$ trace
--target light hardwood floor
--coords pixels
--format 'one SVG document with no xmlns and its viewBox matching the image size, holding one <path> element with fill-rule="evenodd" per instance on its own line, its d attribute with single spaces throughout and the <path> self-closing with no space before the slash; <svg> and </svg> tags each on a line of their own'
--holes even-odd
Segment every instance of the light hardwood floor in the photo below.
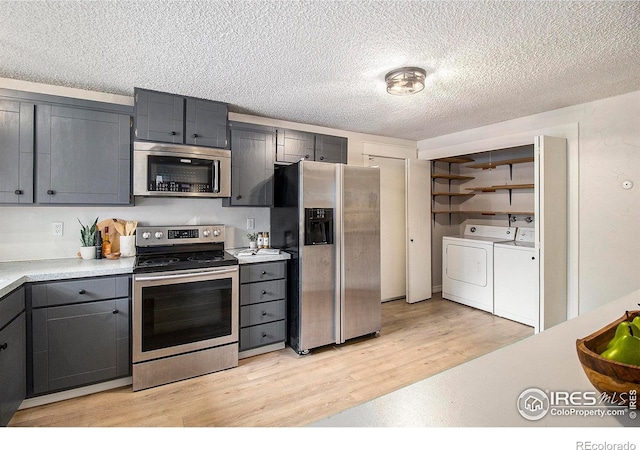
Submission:
<svg viewBox="0 0 640 450">
<path fill-rule="evenodd" d="M 314 350 L 309 355 L 299 356 L 290 348 L 241 360 L 236 368 L 134 393 L 130 386 L 46 405 L 18 411 L 10 423 L 14 427 L 278 427 L 303 426 L 425 378 L 533 334 L 532 328 L 471 308 L 441 299 L 437 293 L 432 299 L 410 305 L 401 300 L 384 303 L 382 307 L 382 330 L 379 336 L 359 338 L 342 345 L 329 346 Z"/>
</svg>

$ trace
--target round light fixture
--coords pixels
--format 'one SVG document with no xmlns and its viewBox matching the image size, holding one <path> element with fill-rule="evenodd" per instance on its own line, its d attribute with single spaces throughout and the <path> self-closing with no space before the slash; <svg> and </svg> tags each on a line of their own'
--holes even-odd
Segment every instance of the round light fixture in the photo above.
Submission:
<svg viewBox="0 0 640 450">
<path fill-rule="evenodd" d="M 385 75 L 385 79 L 387 86 L 387 93 L 394 95 L 409 95 L 419 92 L 424 89 L 425 85 L 426 71 L 417 67 L 405 67 L 392 70 Z"/>
</svg>

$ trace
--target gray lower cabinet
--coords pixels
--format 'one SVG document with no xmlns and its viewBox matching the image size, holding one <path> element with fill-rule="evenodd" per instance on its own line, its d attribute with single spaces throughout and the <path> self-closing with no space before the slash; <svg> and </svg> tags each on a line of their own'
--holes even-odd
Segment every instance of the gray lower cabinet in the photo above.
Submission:
<svg viewBox="0 0 640 450">
<path fill-rule="evenodd" d="M 33 185 L 34 137 L 33 133 L 35 104 L 17 101 L 0 99 L 0 203 L 33 203 Z"/>
<path fill-rule="evenodd" d="M 223 199 L 223 206 L 247 206 L 268 207 L 273 205 L 273 180 L 275 156 L 275 130 L 271 127 L 235 122 L 230 122 L 232 179 L 231 197 Z"/>
<path fill-rule="evenodd" d="M 293 163 L 303 160 L 308 160 L 331 163 L 347 163 L 347 151 L 348 139 L 344 137 L 325 135 L 286 129 L 278 129 L 276 132 L 276 162 L 283 163 Z"/>
<path fill-rule="evenodd" d="M 31 327 L 32 346 L 31 351 L 32 369 L 30 397 L 122 377 L 129 376 L 131 371 L 130 340 L 130 317 L 131 305 L 129 276 L 112 276 L 35 284 L 31 286 Z"/>
<path fill-rule="evenodd" d="M 269 262 L 240 265 L 240 325 L 239 354 L 240 358 L 251 356 L 273 350 L 275 348 L 283 348 L 286 337 L 286 260 Z"/>
<path fill-rule="evenodd" d="M 25 293 L 23 287 L 0 299 L 0 426 L 6 426 L 26 396 L 26 346 Z"/>
</svg>

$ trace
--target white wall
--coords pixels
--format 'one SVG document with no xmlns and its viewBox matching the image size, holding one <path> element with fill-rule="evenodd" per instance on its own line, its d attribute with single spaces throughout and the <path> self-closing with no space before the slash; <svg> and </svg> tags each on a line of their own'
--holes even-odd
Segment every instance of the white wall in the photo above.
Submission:
<svg viewBox="0 0 640 450">
<path fill-rule="evenodd" d="M 640 288 L 640 237 L 637 230 L 640 219 L 640 91 L 602 100 L 560 109 L 418 142 L 418 158 L 429 159 L 530 143 L 535 135 L 544 134 L 567 138 L 569 157 L 569 296 L 569 313 L 570 317 L 593 309 Z M 620 184 L 629 179 L 635 186 L 629 190 L 623 189 Z"/>
<path fill-rule="evenodd" d="M 0 206 L 0 215 L 3 225 L 0 240 L 0 261 L 11 261 L 41 259 L 74 258 L 79 250 L 79 218 L 84 224 L 91 223 L 97 216 L 101 220 L 109 218 L 119 218 L 127 220 L 137 220 L 143 225 L 175 225 L 226 224 L 226 246 L 230 248 L 248 246 L 246 223 L 247 218 L 255 218 L 255 231 L 270 231 L 270 208 L 222 207 L 222 199 L 163 198 L 159 199 L 136 197 L 134 206 L 84 206 L 80 207 L 52 206 Z M 307 131 L 347 137 L 349 164 L 362 165 L 364 142 L 382 143 L 392 155 L 396 150 L 404 155 L 409 147 L 415 159 L 416 141 L 411 141 L 356 133 L 241 114 L 229 113 L 230 120 L 291 128 Z M 27 91 L 129 105 L 133 105 L 133 98 L 103 93 L 0 78 L 0 88 Z M 52 222 L 64 222 L 64 236 L 51 236 Z"/>
</svg>

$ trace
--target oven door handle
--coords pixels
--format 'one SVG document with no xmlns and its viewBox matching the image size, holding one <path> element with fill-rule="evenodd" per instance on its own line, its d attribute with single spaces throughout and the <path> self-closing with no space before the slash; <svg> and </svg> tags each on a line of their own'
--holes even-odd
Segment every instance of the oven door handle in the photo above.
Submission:
<svg viewBox="0 0 640 450">
<path fill-rule="evenodd" d="M 169 280 L 186 278 L 201 277 L 205 276 L 218 275 L 237 272 L 239 270 L 236 268 L 229 269 L 223 269 L 201 272 L 195 272 L 178 274 L 174 274 L 155 276 L 136 276 L 134 281 L 150 281 Z"/>
</svg>

